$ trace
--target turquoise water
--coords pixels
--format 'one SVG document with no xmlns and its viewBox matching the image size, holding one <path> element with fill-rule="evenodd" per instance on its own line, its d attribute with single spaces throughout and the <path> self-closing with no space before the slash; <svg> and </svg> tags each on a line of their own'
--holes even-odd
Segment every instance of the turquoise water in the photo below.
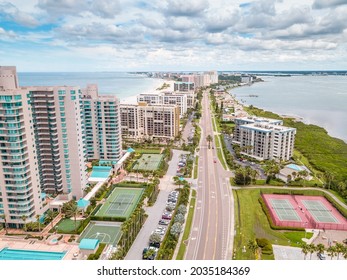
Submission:
<svg viewBox="0 0 347 280">
<path fill-rule="evenodd" d="M 290 164 L 286 166 L 288 167 L 295 170 L 300 171 L 302 170 L 300 167 L 294 164 Z"/>
<path fill-rule="evenodd" d="M 0 251 L 0 260 L 61 260 L 65 256 L 66 252 L 54 252 L 40 251 L 26 250 L 22 250 L 5 248 Z"/>
<path fill-rule="evenodd" d="M 94 165 L 90 178 L 105 178 L 105 179 L 109 177 L 110 172 L 112 168 L 111 167 L 95 166 Z"/>
<path fill-rule="evenodd" d="M 318 125 L 325 128 L 330 135 L 347 141 L 347 111 L 346 107 L 347 101 L 347 76 L 302 76 L 280 77 L 263 76 L 261 77 L 265 82 L 256 83 L 251 86 L 246 86 L 232 89 L 231 93 L 236 95 L 238 100 L 243 100 L 245 104 L 254 106 L 275 112 L 275 113 L 293 115 L 302 117 L 304 122 Z M 250 95 L 255 96 L 259 97 L 250 97 Z"/>
<path fill-rule="evenodd" d="M 99 94 L 112 95 L 116 95 L 121 101 L 131 96 L 137 95 L 137 94 L 152 90 L 156 88 L 163 83 L 160 79 L 149 78 L 144 75 L 139 75 L 122 72 L 88 72 L 82 73 L 78 72 L 62 73 L 58 72 L 52 73 L 29 73 L 18 73 L 19 85 L 22 86 L 49 86 L 60 85 L 79 86 L 83 89 L 88 84 L 98 84 Z"/>
</svg>

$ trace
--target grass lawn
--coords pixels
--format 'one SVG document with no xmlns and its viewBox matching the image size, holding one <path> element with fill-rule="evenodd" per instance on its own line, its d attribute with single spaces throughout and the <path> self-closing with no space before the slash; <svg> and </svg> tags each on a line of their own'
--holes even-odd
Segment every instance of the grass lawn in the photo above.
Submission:
<svg viewBox="0 0 347 280">
<path fill-rule="evenodd" d="M 301 244 L 297 244 L 298 240 L 303 233 L 303 238 L 306 233 L 298 231 L 291 231 L 287 234 L 288 231 L 276 230 L 271 229 L 266 216 L 264 213 L 258 200 L 260 196 L 260 189 L 242 189 L 240 190 L 234 190 L 235 204 L 235 223 L 236 235 L 234 241 L 234 258 L 240 260 L 254 259 L 254 255 L 248 249 L 244 254 L 242 251 L 243 246 L 247 246 L 248 240 L 255 240 L 255 238 L 266 238 L 273 244 L 284 245 L 288 246 L 288 245 L 297 247 Z"/>
<path fill-rule="evenodd" d="M 199 157 L 197 155 L 195 158 L 194 176 L 194 179 L 197 179 L 198 175 L 198 161 Z"/>
<path fill-rule="evenodd" d="M 185 245 L 184 241 L 188 239 L 191 231 L 191 229 L 193 218 L 196 201 L 196 192 L 194 189 L 192 192 L 192 197 L 190 201 L 188 214 L 185 226 L 185 229 L 183 234 L 182 241 L 180 245 L 179 251 L 177 255 L 176 260 L 183 260 L 186 249 L 186 245 Z"/>
<path fill-rule="evenodd" d="M 219 138 L 221 136 L 215 135 L 214 136 L 215 147 L 217 150 L 217 154 L 218 158 L 222 165 L 224 169 L 227 169 L 225 161 L 224 161 L 222 148 L 221 148 L 219 140 L 223 141 Z"/>
<path fill-rule="evenodd" d="M 75 221 L 68 218 L 64 218 L 58 223 L 57 228 L 57 232 L 60 233 L 74 233 L 75 231 Z M 81 223 L 81 220 L 76 220 L 76 229 L 78 229 Z"/>
</svg>

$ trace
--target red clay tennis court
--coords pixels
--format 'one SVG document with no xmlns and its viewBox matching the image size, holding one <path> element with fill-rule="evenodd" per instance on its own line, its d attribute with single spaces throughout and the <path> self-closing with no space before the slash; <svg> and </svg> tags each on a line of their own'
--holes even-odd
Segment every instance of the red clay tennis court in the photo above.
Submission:
<svg viewBox="0 0 347 280">
<path fill-rule="evenodd" d="M 325 198 L 321 196 L 286 195 L 278 194 L 262 194 L 263 199 L 270 212 L 270 215 L 273 221 L 276 226 L 307 228 L 311 228 L 329 230 L 347 230 L 347 219 Z"/>
</svg>

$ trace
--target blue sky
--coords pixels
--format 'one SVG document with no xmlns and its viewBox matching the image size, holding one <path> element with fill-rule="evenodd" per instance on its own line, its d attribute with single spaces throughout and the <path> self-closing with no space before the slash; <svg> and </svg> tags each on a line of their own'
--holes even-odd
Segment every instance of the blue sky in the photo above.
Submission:
<svg viewBox="0 0 347 280">
<path fill-rule="evenodd" d="M 223 70 L 347 70 L 347 0 L 261 0 L 257 1 L 223 0 L 158 0 L 144 1 L 122 0 L 16 0 L 8 1 L 0 1 L 0 65 L 15 65 L 19 71 L 153 71 L 204 70 L 212 69 Z"/>
</svg>

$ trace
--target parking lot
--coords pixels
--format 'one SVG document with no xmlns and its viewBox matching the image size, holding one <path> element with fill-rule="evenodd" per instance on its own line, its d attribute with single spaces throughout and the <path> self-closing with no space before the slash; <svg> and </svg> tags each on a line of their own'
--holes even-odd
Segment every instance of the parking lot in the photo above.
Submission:
<svg viewBox="0 0 347 280">
<path fill-rule="evenodd" d="M 168 201 L 169 195 L 171 191 L 175 190 L 178 186 L 174 184 L 173 177 L 176 176 L 177 167 L 180 159 L 179 156 L 184 153 L 188 153 L 178 150 L 173 150 L 173 155 L 171 160 L 169 163 L 169 167 L 167 173 L 160 181 L 160 186 L 159 184 L 160 191 L 156 203 L 152 207 L 148 207 L 145 209 L 148 217 L 144 225 L 138 235 L 127 255 L 125 259 L 128 260 L 141 260 L 142 258 L 143 249 L 149 246 L 149 238 L 152 233 L 156 230 L 158 226 L 165 226 L 163 225 L 159 225 L 159 221 L 162 220 L 163 213 Z"/>
</svg>

